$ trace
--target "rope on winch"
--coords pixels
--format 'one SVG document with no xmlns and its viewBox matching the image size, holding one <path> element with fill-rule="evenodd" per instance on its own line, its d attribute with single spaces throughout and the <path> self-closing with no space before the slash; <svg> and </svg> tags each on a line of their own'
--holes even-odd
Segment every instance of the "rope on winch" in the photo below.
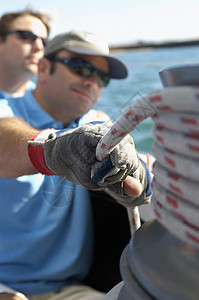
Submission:
<svg viewBox="0 0 199 300">
<path fill-rule="evenodd" d="M 182 86 L 180 87 L 169 87 L 162 90 L 153 92 L 144 97 L 140 98 L 126 109 L 123 115 L 117 120 L 99 143 L 96 150 L 97 157 L 101 160 L 111 152 L 114 147 L 120 142 L 122 138 L 133 130 L 140 122 L 148 117 L 152 117 L 154 122 L 153 129 L 153 137 L 155 141 L 153 148 L 153 154 L 156 160 L 153 167 L 153 173 L 154 175 L 152 183 L 153 193 L 151 200 L 154 212 L 161 224 L 167 228 L 173 234 L 186 242 L 199 248 L 199 87 Z M 103 143 L 103 148 L 100 147 Z"/>
</svg>

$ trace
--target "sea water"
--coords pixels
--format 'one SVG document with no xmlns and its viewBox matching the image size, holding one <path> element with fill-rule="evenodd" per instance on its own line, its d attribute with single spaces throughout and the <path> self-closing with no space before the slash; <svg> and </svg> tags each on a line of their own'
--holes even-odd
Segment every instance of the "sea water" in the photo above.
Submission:
<svg viewBox="0 0 199 300">
<path fill-rule="evenodd" d="M 127 79 L 119 80 L 112 80 L 107 87 L 103 90 L 96 108 L 105 111 L 112 119 L 114 121 L 123 113 L 124 109 L 139 98 L 147 94 L 152 91 L 161 89 L 163 88 L 158 74 L 160 70 L 173 66 L 177 66 L 191 64 L 199 64 L 199 46 L 193 46 L 187 47 L 164 48 L 158 49 L 136 50 L 114 53 L 112 54 L 122 60 L 126 65 L 130 74 Z M 133 137 L 138 151 L 144 153 L 152 153 L 153 140 L 151 130 L 152 132 L 152 121 L 150 118 L 143 121 L 131 134 Z"/>
</svg>

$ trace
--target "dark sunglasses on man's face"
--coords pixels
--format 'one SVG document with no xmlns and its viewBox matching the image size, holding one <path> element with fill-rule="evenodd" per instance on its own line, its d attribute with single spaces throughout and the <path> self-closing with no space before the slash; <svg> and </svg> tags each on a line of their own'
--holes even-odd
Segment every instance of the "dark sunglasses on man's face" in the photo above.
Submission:
<svg viewBox="0 0 199 300">
<path fill-rule="evenodd" d="M 98 83 L 100 87 L 104 87 L 108 85 L 110 78 L 108 74 L 102 71 L 95 67 L 87 61 L 86 61 L 81 58 L 76 57 L 68 58 L 64 58 L 56 57 L 55 56 L 54 61 L 59 62 L 63 64 L 69 68 L 72 72 L 78 75 L 80 75 L 84 77 L 88 77 L 92 76 L 93 72 L 97 74 L 97 77 Z"/>
<path fill-rule="evenodd" d="M 16 33 L 18 35 L 19 39 L 23 40 L 27 40 L 31 42 L 34 42 L 37 38 L 41 39 L 44 47 L 46 46 L 47 40 L 48 39 L 38 36 L 32 32 L 31 31 L 21 30 L 10 30 L 12 31 L 5 32 L 5 35 L 11 34 L 15 34 Z"/>
</svg>

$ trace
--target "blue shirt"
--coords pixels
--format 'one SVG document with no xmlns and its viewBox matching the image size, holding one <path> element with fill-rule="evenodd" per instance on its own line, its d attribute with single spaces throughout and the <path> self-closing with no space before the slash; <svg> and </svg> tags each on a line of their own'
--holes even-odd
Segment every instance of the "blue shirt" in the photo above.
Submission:
<svg viewBox="0 0 199 300">
<path fill-rule="evenodd" d="M 26 294 L 34 294 L 47 293 L 58 289 L 63 286 L 82 279 L 88 273 L 92 260 L 93 243 L 92 216 L 89 194 L 87 190 L 64 179 L 56 176 L 45 176 L 41 174 L 32 175 L 22 176 L 15 179 L 0 178 L 0 282 L 5 284 Z M 20 98 L 4 99 L 0 99 L 0 117 L 17 116 L 38 129 L 52 128 L 59 129 L 63 128 L 62 123 L 57 121 L 41 108 L 34 98 L 31 91 L 27 91 L 24 97 Z M 95 111 L 91 111 L 79 120 L 70 124 L 69 127 L 74 128 L 82 124 L 90 119 Z"/>
<path fill-rule="evenodd" d="M 4 91 L 0 89 L 0 98 L 15 98 L 21 97 L 25 94 L 24 92 L 20 93 L 22 92 L 18 93 L 9 93 Z M 26 90 L 31 90 L 35 89 L 36 85 L 36 82 L 35 84 L 36 79 L 35 77 L 35 80 L 35 81 L 28 81 Z"/>
</svg>

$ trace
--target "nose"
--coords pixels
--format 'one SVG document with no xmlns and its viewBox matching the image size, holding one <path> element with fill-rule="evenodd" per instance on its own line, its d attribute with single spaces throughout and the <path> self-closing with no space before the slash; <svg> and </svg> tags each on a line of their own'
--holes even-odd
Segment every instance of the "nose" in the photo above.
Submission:
<svg viewBox="0 0 199 300">
<path fill-rule="evenodd" d="M 32 44 L 34 48 L 36 48 L 40 50 L 43 50 L 44 48 L 44 46 L 41 37 L 40 39 L 39 37 L 35 39 Z"/>
</svg>

